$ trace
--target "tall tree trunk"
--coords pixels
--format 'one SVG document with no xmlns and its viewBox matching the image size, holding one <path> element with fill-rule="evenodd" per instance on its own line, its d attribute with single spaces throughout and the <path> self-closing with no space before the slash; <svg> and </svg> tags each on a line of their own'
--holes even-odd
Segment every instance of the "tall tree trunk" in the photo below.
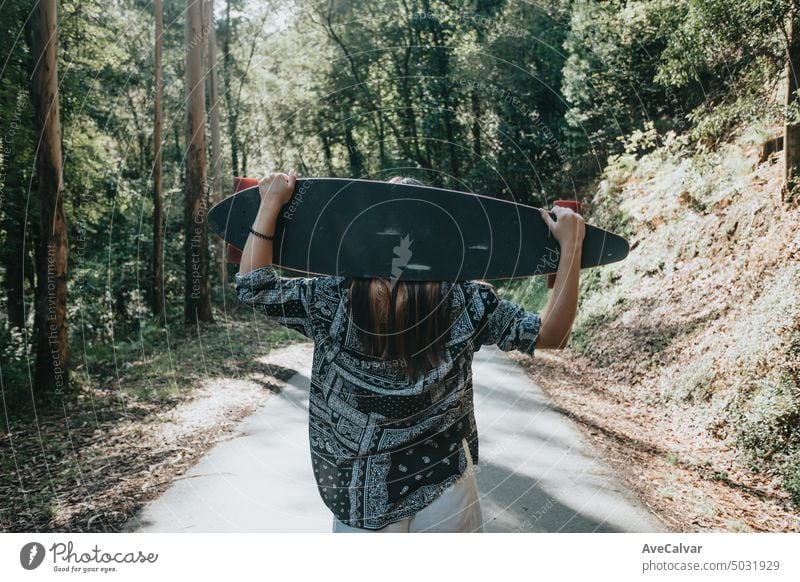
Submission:
<svg viewBox="0 0 800 582">
<path fill-rule="evenodd" d="M 444 128 L 445 145 L 447 152 L 449 171 L 453 179 L 459 177 L 458 153 L 456 149 L 454 130 L 454 112 L 456 105 L 451 98 L 450 80 L 450 61 L 441 22 L 437 19 L 427 19 L 428 28 L 433 41 L 432 62 L 429 66 L 434 76 L 439 78 L 433 80 L 434 88 L 433 92 L 437 97 L 436 101 L 440 104 Z M 423 0 L 423 9 L 427 15 L 431 9 L 429 0 Z"/>
<path fill-rule="evenodd" d="M 171 125 L 173 126 L 173 132 L 174 152 L 181 152 L 182 148 L 180 138 L 179 124 L 175 123 Z M 179 174 L 179 183 L 184 183 L 186 176 L 186 169 L 185 164 L 182 163 L 178 165 L 180 169 Z M 176 157 L 178 158 L 174 161 L 181 161 L 180 155 Z"/>
<path fill-rule="evenodd" d="M 163 5 L 162 0 L 155 0 L 154 8 L 155 16 L 154 110 L 153 144 L 155 157 L 153 168 L 153 194 L 154 198 L 153 221 L 153 279 L 152 310 L 161 324 L 165 324 L 165 313 L 163 296 L 163 228 L 162 185 L 162 113 L 163 95 L 162 72 L 163 30 Z"/>
<path fill-rule="evenodd" d="M 331 139 L 326 131 L 320 131 L 318 134 L 321 144 L 325 166 L 328 176 L 334 176 L 332 153 L 331 148 Z"/>
<path fill-rule="evenodd" d="M 363 169 L 362 158 L 356 142 L 353 135 L 352 128 L 349 122 L 346 122 L 344 134 L 346 147 L 348 152 L 348 159 L 351 177 L 356 178 L 361 178 L 363 175 Z"/>
<path fill-rule="evenodd" d="M 4 278 L 7 306 L 7 314 L 9 324 L 19 329 L 23 328 L 25 324 L 24 311 L 24 293 L 22 263 L 24 249 L 21 229 L 12 228 L 7 231 L 11 248 L 8 249 L 8 256 L 14 258 L 6 264 L 5 280 Z M 15 239 L 10 237 L 19 237 Z"/>
<path fill-rule="evenodd" d="M 206 28 L 208 32 L 208 44 L 209 94 L 210 98 L 209 111 L 209 117 L 211 125 L 211 158 L 212 178 L 211 189 L 214 194 L 214 201 L 218 203 L 223 197 L 223 188 L 221 173 L 221 140 L 220 119 L 218 103 L 218 80 L 217 61 L 216 38 L 214 18 L 214 0 L 207 0 L 204 15 L 206 19 Z"/>
<path fill-rule="evenodd" d="M 248 146 L 249 140 L 246 133 L 242 141 L 241 152 L 241 168 L 242 176 L 247 176 L 248 172 L 247 167 Z"/>
<path fill-rule="evenodd" d="M 351 108 L 352 104 L 346 101 L 344 109 L 343 119 L 345 119 L 344 126 L 344 140 L 348 155 L 348 159 L 350 176 L 354 178 L 361 178 L 364 174 L 364 160 L 357 143 L 353 134 Z"/>
<path fill-rule="evenodd" d="M 28 105 L 31 100 L 17 89 L 27 85 L 31 72 L 30 51 L 18 46 L 17 50 L 8 47 L 7 64 L 3 71 L 4 84 L 0 89 L 0 93 L 4 98 L 2 103 L 3 119 L 3 134 L 0 161 L 5 179 L 5 184 L 0 177 L 0 190 L 2 230 L 6 232 L 6 240 L 0 250 L 0 255 L 4 270 L 3 285 L 6 298 L 8 324 L 18 328 L 24 327 L 24 293 L 23 261 L 26 257 L 28 235 L 27 240 L 23 238 L 23 227 L 25 223 L 25 188 L 30 179 L 24 178 L 29 164 L 25 155 L 21 153 L 33 140 L 33 121 Z M 4 18 L 0 19 L 0 38 L 13 38 L 24 21 L 22 10 L 15 10 L 9 5 L 4 12 Z M 30 27 L 24 30 L 27 44 L 30 49 Z M 29 269 L 28 262 L 24 261 L 24 268 Z"/>
<path fill-rule="evenodd" d="M 412 82 L 412 76 L 410 72 L 410 61 L 413 47 L 408 45 L 405 49 L 403 58 L 402 65 L 398 65 L 399 81 L 399 91 L 402 99 L 403 107 L 402 119 L 404 123 L 404 137 L 410 139 L 415 156 L 415 162 L 420 163 L 423 158 L 421 151 L 417 128 L 415 108 L 412 100 L 410 83 Z"/>
<path fill-rule="evenodd" d="M 787 114 L 785 119 L 784 138 L 784 157 L 785 165 L 784 182 L 782 190 L 784 200 L 795 196 L 794 191 L 800 184 L 800 121 L 793 115 L 789 115 L 788 109 L 793 103 L 797 108 L 798 94 L 798 79 L 800 75 L 800 14 L 793 2 L 789 9 L 788 30 L 788 44 L 787 85 L 786 100 Z"/>
<path fill-rule="evenodd" d="M 213 322 L 210 298 L 210 288 L 208 278 L 208 265 L 209 261 L 207 227 L 208 194 L 206 154 L 205 149 L 205 101 L 203 77 L 203 56 L 205 39 L 203 32 L 203 0 L 186 0 L 186 84 L 187 100 L 186 150 L 185 237 L 184 243 L 185 259 L 185 309 L 184 316 L 187 324 L 198 321 Z"/>
<path fill-rule="evenodd" d="M 61 129 L 58 93 L 57 56 L 57 11 L 56 0 L 39 0 L 34 11 L 32 26 L 32 52 L 35 63 L 31 86 L 31 91 L 37 135 L 37 169 L 41 203 L 39 249 L 37 256 L 37 281 L 35 314 L 37 335 L 37 351 L 34 390 L 40 393 L 60 393 L 69 390 L 69 359 L 67 313 L 67 279 L 68 245 L 64 205 L 64 189 L 62 167 Z"/>
<path fill-rule="evenodd" d="M 210 99 L 209 114 L 211 126 L 211 187 L 214 203 L 223 200 L 223 187 L 221 161 L 222 161 L 220 120 L 219 107 L 216 35 L 214 17 L 214 0 L 207 0 L 204 13 L 208 32 L 208 63 L 209 95 Z M 218 257 L 220 268 L 220 279 L 223 286 L 227 288 L 228 279 L 227 274 L 226 251 L 227 245 L 220 243 Z"/>
<path fill-rule="evenodd" d="M 480 100 L 477 92 L 473 90 L 471 94 L 472 124 L 471 129 L 473 144 L 473 151 L 475 157 L 479 162 L 482 156 L 481 139 L 481 129 L 482 113 Z"/>
<path fill-rule="evenodd" d="M 239 142 L 237 132 L 237 128 L 238 118 L 234 101 L 233 88 L 233 56 L 231 52 L 230 43 L 232 34 L 230 13 L 231 5 L 231 0 L 227 0 L 226 7 L 226 24 L 223 51 L 223 70 L 225 81 L 225 85 L 224 89 L 227 112 L 228 128 L 229 138 L 231 146 L 231 155 L 232 171 L 234 176 L 240 176 L 244 174 L 239 172 L 238 148 Z"/>
<path fill-rule="evenodd" d="M 378 124 L 379 130 L 378 134 L 379 148 L 379 168 L 382 170 L 388 166 L 386 154 L 386 145 L 385 130 L 383 116 L 379 114 L 378 117 Z"/>
<path fill-rule="evenodd" d="M 27 268 L 25 239 L 23 233 L 24 213 L 19 211 L 17 204 L 9 202 L 5 210 L 4 223 L 4 228 L 7 234 L 3 258 L 5 269 L 4 283 L 7 305 L 7 315 L 9 324 L 20 329 L 24 327 L 25 322 L 24 313 L 24 290 L 23 265 Z M 3 166 L 10 169 L 6 185 L 7 191 L 15 194 L 24 190 L 16 182 L 16 173 L 11 170 L 8 165 Z M 5 159 L 4 164 L 9 161 Z"/>
</svg>

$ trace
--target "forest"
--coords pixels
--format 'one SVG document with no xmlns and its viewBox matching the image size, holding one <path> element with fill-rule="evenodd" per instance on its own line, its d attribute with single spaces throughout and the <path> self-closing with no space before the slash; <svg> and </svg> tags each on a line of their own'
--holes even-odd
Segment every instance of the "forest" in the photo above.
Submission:
<svg viewBox="0 0 800 582">
<path fill-rule="evenodd" d="M 254 343 L 242 338 L 253 318 L 237 304 L 232 282 L 238 266 L 226 262 L 223 242 L 209 233 L 204 217 L 210 207 L 233 192 L 233 178 L 296 170 L 299 175 L 385 180 L 402 174 L 434 185 L 548 208 L 558 198 L 585 202 L 587 221 L 643 242 L 661 223 L 627 212 L 619 194 L 648 157 L 680 147 L 681 159 L 712 159 L 753 127 L 758 157 L 778 159 L 777 208 L 795 212 L 800 161 L 800 105 L 796 72 L 800 66 L 800 3 L 795 0 L 544 0 L 534 3 L 511 0 L 267 0 L 62 0 L 21 0 L 0 7 L 0 282 L 0 380 L 4 417 L 1 529 L 114 529 L 126 510 L 114 505 L 84 507 L 86 496 L 109 490 L 117 471 L 145 471 L 155 460 L 133 461 L 130 450 L 96 452 L 95 467 L 107 467 L 105 480 L 80 472 L 92 454 L 82 455 L 125 421 L 134 424 L 189 397 L 202 378 L 243 371 L 254 355 L 295 336 L 269 327 Z M 768 488 L 727 475 L 737 491 L 769 490 L 772 499 L 800 504 L 800 365 L 781 371 L 788 397 L 785 411 L 735 442 L 754 459 L 747 470 L 772 480 Z M 628 307 L 621 302 L 581 316 L 572 348 L 602 366 L 616 365 L 611 347 L 591 351 L 604 327 Z M 539 280 L 498 282 L 498 287 L 532 308 L 538 308 L 547 291 Z M 711 212 L 712 204 L 703 204 L 703 182 L 664 188 L 696 215 Z M 609 294 L 611 284 L 600 269 L 585 282 L 585 291 Z M 775 521 L 762 529 L 800 529 L 800 523 Z M 137 436 L 134 427 L 113 441 L 119 447 Z M 33 493 L 26 498 L 19 483 L 28 483 Z M 37 444 L 36 429 L 52 444 Z M 800 318 L 786 334 L 800 332 Z"/>
</svg>

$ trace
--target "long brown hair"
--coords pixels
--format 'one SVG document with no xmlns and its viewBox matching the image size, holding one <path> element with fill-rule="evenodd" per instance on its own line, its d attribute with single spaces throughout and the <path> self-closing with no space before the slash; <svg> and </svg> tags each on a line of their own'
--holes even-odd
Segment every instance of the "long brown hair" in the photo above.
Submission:
<svg viewBox="0 0 800 582">
<path fill-rule="evenodd" d="M 406 281 L 399 279 L 393 285 L 386 278 L 352 278 L 349 289 L 349 314 L 359 336 L 369 355 L 404 362 L 409 379 L 416 380 L 427 371 L 440 364 L 444 356 L 444 344 L 447 340 L 450 323 L 449 303 L 442 291 L 442 281 Z M 425 185 L 419 181 L 405 176 L 395 176 L 388 181 L 392 183 Z"/>
</svg>

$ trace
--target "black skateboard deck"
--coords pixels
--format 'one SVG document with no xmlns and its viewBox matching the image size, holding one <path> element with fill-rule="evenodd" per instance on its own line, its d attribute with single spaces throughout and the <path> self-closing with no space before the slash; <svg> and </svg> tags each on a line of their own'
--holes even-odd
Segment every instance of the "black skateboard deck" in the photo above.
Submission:
<svg viewBox="0 0 800 582">
<path fill-rule="evenodd" d="M 508 279 L 555 273 L 559 264 L 560 246 L 549 231 L 537 208 L 486 196 L 430 187 L 365 180 L 333 178 L 298 178 L 291 200 L 282 209 L 277 220 L 273 250 L 273 264 L 301 273 L 359 277 L 382 277 L 395 280 L 435 280 Z M 259 189 L 255 186 L 245 188 L 213 206 L 208 214 L 208 222 L 213 232 L 238 249 L 244 248 L 260 204 Z M 628 255 L 630 245 L 621 237 L 587 223 L 580 268 L 588 268 L 620 261 Z"/>
</svg>

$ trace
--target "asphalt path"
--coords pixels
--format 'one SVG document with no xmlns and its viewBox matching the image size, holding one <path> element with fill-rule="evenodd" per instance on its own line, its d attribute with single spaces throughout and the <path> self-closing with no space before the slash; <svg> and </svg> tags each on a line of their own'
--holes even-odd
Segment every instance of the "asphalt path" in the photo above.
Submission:
<svg viewBox="0 0 800 582">
<path fill-rule="evenodd" d="M 473 376 L 476 416 L 479 434 L 479 460 L 476 476 L 486 532 L 663 532 L 668 530 L 624 485 L 617 474 L 598 457 L 571 420 L 553 408 L 542 391 L 516 363 L 495 347 L 484 346 L 474 355 Z M 155 500 L 149 503 L 128 521 L 125 531 L 154 532 L 330 532 L 333 518 L 318 493 L 311 466 L 307 425 L 309 380 L 313 344 L 297 344 L 271 352 L 264 360 L 279 363 L 296 371 L 279 394 L 269 396 L 264 405 L 242 421 L 233 436 L 217 444 Z"/>
</svg>

